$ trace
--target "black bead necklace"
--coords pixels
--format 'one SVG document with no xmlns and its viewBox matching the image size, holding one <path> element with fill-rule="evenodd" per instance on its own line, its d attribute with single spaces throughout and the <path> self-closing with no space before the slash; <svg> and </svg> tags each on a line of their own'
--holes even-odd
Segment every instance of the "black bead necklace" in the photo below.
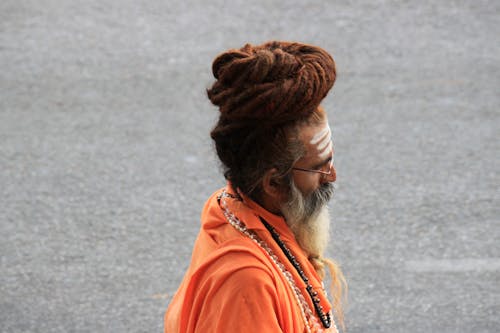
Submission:
<svg viewBox="0 0 500 333">
<path fill-rule="evenodd" d="M 293 265 L 297 272 L 306 285 L 306 289 L 308 293 L 311 298 L 316 312 L 322 323 L 325 328 L 330 328 L 331 324 L 331 318 L 329 313 L 325 313 L 322 306 L 320 304 L 320 300 L 317 292 L 313 288 L 303 270 L 300 264 L 290 250 L 281 239 L 277 232 L 264 218 L 260 217 L 260 219 L 266 228 L 270 233 L 292 265 Z"/>
</svg>

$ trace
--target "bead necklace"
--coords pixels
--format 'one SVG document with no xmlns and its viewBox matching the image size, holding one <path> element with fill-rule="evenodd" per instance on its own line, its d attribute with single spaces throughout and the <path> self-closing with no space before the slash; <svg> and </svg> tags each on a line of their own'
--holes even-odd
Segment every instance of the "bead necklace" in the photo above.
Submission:
<svg viewBox="0 0 500 333">
<path fill-rule="evenodd" d="M 221 204 L 224 215 L 230 224 L 237 230 L 248 237 L 265 251 L 278 270 L 284 277 L 294 294 L 297 304 L 301 311 L 301 315 L 308 333 L 312 333 L 311 323 L 316 332 L 323 332 L 323 330 L 313 313 L 299 288 L 296 285 L 292 275 L 280 261 L 269 246 L 254 232 L 246 228 L 246 225 L 241 221 L 229 210 L 225 198 L 237 198 L 229 193 L 224 189 L 222 193 L 218 196 L 218 200 Z M 313 303 L 315 303 L 313 295 L 317 296 L 312 287 L 307 289 L 313 300 Z M 338 329 L 333 321 L 329 321 L 333 324 L 334 332 L 338 333 Z M 288 252 L 292 253 L 288 248 Z M 288 256 L 287 252 L 284 253 Z M 305 283 L 309 286 L 308 282 Z"/>
<path fill-rule="evenodd" d="M 314 307 L 322 323 L 325 328 L 329 328 L 332 324 L 330 313 L 325 313 L 322 306 L 320 304 L 320 300 L 317 296 L 319 295 L 313 288 L 303 270 L 300 264 L 290 250 L 281 239 L 279 235 L 275 229 L 264 219 L 260 217 L 261 221 L 271 234 L 273 238 L 278 244 L 288 259 L 294 267 L 306 285 L 306 289 L 313 302 Z"/>
</svg>

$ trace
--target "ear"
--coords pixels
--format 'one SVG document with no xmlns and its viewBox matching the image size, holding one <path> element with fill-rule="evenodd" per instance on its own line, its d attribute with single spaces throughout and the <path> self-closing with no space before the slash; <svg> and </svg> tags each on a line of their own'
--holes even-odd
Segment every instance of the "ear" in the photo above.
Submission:
<svg viewBox="0 0 500 333">
<path fill-rule="evenodd" d="M 267 171 L 264 176 L 262 180 L 262 195 L 259 202 L 264 208 L 273 213 L 278 214 L 280 213 L 280 207 L 284 197 L 283 186 L 278 175 L 277 169 L 274 168 Z"/>
<path fill-rule="evenodd" d="M 278 173 L 276 168 L 272 168 L 266 172 L 262 180 L 262 184 L 263 194 L 274 201 L 279 200 L 282 194 L 282 190 L 281 185 L 277 179 Z"/>
</svg>

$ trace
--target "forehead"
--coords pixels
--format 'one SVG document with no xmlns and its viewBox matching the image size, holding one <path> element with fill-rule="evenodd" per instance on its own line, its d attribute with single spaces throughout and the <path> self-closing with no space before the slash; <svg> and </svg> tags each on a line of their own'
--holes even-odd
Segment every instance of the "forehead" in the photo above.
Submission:
<svg viewBox="0 0 500 333">
<path fill-rule="evenodd" d="M 306 124 L 303 125 L 298 128 L 298 135 L 299 139 L 304 146 L 306 150 L 306 154 L 302 159 L 308 159 L 319 160 L 327 158 L 331 155 L 333 149 L 332 142 L 331 132 L 327 118 L 320 123 L 312 125 Z"/>
</svg>

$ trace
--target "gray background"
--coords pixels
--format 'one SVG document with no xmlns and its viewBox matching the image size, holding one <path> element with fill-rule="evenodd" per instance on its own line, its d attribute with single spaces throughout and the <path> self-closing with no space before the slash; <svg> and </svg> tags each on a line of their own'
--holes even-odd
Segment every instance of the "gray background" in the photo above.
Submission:
<svg viewBox="0 0 500 333">
<path fill-rule="evenodd" d="M 0 2 L 0 326 L 2 332 L 161 332 L 166 308 L 185 271 L 198 228 L 200 209 L 211 192 L 224 184 L 208 134 L 218 113 L 204 95 L 212 81 L 211 62 L 223 50 L 273 39 L 297 40 L 322 46 L 333 54 L 338 64 L 338 81 L 323 105 L 328 109 L 335 139 L 338 188 L 332 207 L 334 218 L 333 241 L 328 253 L 341 263 L 350 285 L 347 325 L 350 332 L 500 332 L 499 114 L 500 54 L 499 1 L 273 1 L 26 1 L 4 0 Z"/>
</svg>

